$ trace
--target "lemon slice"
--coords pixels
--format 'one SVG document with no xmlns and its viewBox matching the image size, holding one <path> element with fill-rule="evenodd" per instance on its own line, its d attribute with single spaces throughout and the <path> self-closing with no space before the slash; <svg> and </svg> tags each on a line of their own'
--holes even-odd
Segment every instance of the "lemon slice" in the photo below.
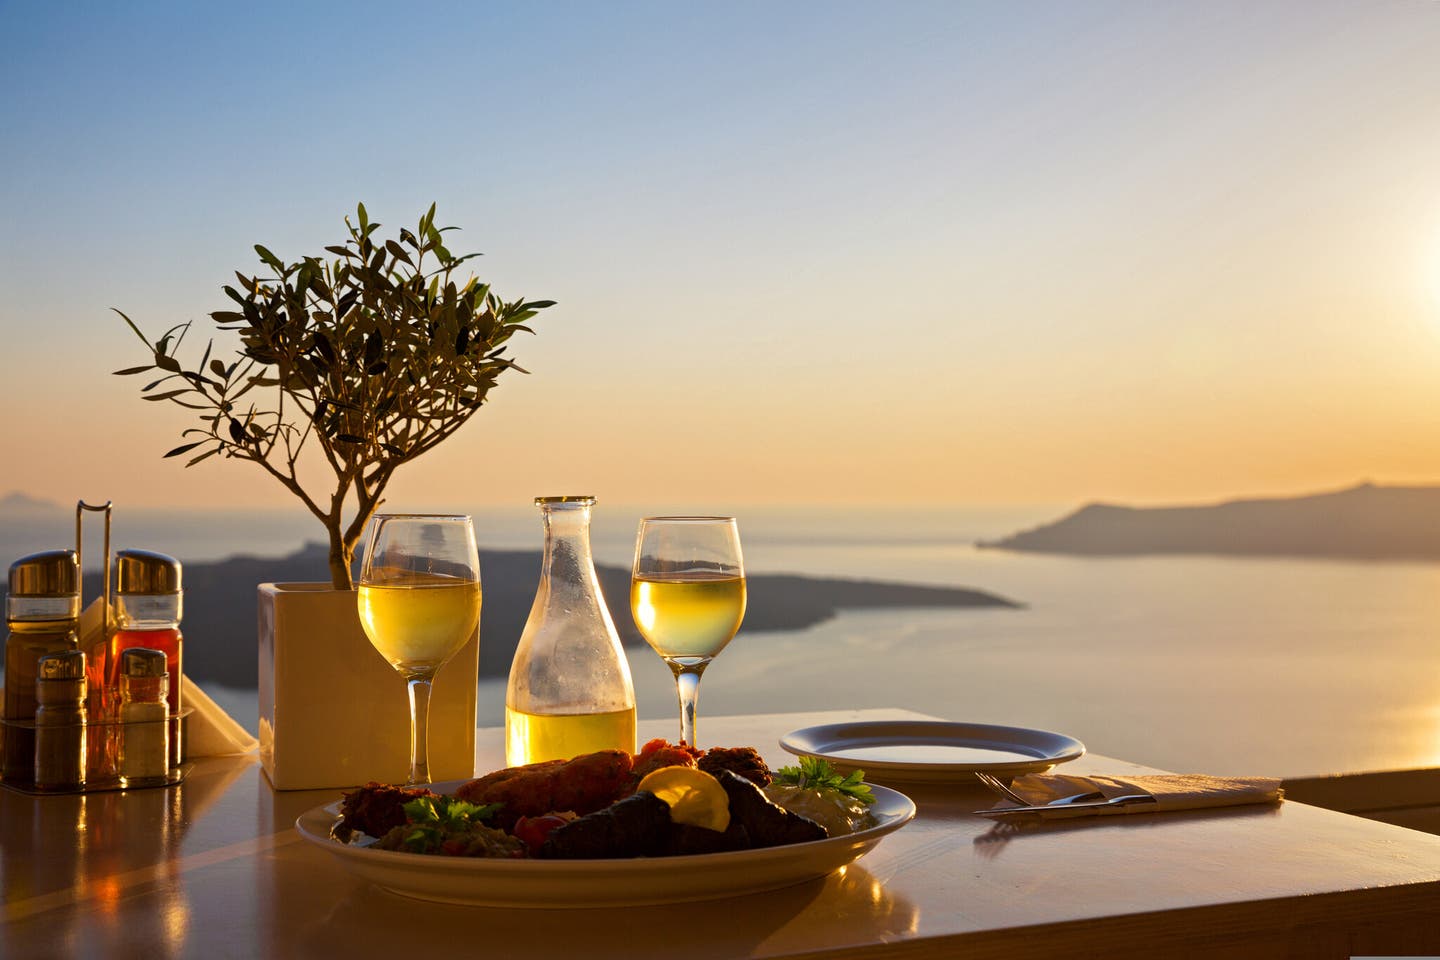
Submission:
<svg viewBox="0 0 1440 960">
<path fill-rule="evenodd" d="M 649 792 L 668 803 L 672 821 L 722 832 L 728 827 L 730 820 L 728 797 L 722 785 L 712 775 L 694 768 L 674 766 L 658 769 L 645 776 L 638 785 L 638 791 Z"/>
</svg>

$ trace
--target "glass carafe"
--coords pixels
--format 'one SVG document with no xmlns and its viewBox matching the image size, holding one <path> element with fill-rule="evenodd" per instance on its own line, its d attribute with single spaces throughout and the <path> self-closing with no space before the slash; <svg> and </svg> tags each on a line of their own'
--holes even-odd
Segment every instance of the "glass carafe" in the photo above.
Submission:
<svg viewBox="0 0 1440 960">
<path fill-rule="evenodd" d="M 596 499 L 588 496 L 537 497 L 545 531 L 545 547 L 539 588 L 511 666 L 506 697 L 506 759 L 509 766 L 566 758 L 606 748 L 635 750 L 635 702 L 628 662 L 603 597 L 594 566 L 589 539 L 590 514 Z"/>
</svg>

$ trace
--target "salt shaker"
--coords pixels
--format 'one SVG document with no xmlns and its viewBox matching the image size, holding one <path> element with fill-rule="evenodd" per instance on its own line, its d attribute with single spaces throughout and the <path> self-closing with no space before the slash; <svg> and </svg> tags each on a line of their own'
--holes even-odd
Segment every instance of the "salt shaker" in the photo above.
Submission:
<svg viewBox="0 0 1440 960">
<path fill-rule="evenodd" d="M 122 786 L 136 786 L 163 780 L 169 769 L 170 753 L 167 699 L 169 684 L 166 655 L 162 651 L 144 648 L 130 648 L 121 653 L 120 700 L 121 737 L 120 774 Z"/>
</svg>

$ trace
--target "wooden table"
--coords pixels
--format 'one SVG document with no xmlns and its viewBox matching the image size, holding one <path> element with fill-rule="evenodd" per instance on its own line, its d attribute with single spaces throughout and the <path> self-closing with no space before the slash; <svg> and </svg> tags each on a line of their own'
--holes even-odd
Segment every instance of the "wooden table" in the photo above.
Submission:
<svg viewBox="0 0 1440 960">
<path fill-rule="evenodd" d="M 5 904 L 0 956 L 291 957 L 417 956 L 700 958 L 824 956 L 1331 957 L 1440 953 L 1440 837 L 1299 804 L 1047 824 L 1017 831 L 968 814 L 992 800 L 977 788 L 911 789 L 920 816 L 843 873 L 779 891 L 721 901 L 625 910 L 503 910 L 436 905 L 399 898 L 351 878 L 332 859 L 299 840 L 291 824 L 302 811 L 335 798 L 335 791 L 275 793 L 250 757 L 203 760 L 179 788 L 40 799 L 0 790 L 0 856 Z M 787 761 L 775 740 L 786 731 L 811 723 L 919 717 L 903 710 L 702 718 L 702 735 L 712 743 L 755 744 L 773 765 Z M 1094 754 L 1066 766 L 1074 772 L 1155 772 Z M 502 765 L 501 732 L 481 730 L 476 762 L 486 770 Z M 673 721 L 641 723 L 641 738 L 672 733 Z"/>
</svg>

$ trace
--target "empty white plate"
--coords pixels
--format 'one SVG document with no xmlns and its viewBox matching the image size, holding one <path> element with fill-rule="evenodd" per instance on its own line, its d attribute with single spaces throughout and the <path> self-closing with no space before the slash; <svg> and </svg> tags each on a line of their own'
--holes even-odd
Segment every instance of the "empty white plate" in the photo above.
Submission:
<svg viewBox="0 0 1440 960">
<path fill-rule="evenodd" d="M 932 721 L 881 721 L 830 724 L 795 730 L 781 738 L 780 746 L 792 754 L 824 758 L 843 772 L 862 768 L 868 780 L 887 782 L 936 782 L 972 778 L 975 771 L 1007 776 L 1044 771 L 1057 764 L 1080 758 L 1085 752 L 1085 745 L 1070 736 L 1045 731 L 985 724 Z"/>
</svg>

